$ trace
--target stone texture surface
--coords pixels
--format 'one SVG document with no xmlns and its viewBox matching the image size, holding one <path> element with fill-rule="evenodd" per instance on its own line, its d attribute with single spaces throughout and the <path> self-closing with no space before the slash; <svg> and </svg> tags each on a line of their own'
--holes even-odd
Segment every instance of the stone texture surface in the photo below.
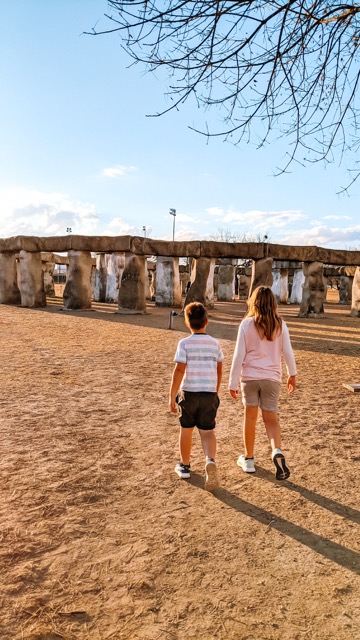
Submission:
<svg viewBox="0 0 360 640">
<path fill-rule="evenodd" d="M 218 270 L 217 298 L 220 301 L 230 301 L 234 300 L 235 296 L 235 275 L 236 267 L 231 265 L 224 265 L 220 264 Z"/>
<path fill-rule="evenodd" d="M 21 300 L 20 292 L 17 281 L 17 262 L 15 253 L 0 253 L 0 303 L 7 304 L 20 304 Z"/>
<path fill-rule="evenodd" d="M 145 274 L 145 257 L 126 252 L 125 255 L 125 266 L 122 277 L 121 286 L 119 290 L 118 307 L 118 313 L 125 314 L 139 314 L 146 313 Z"/>
<path fill-rule="evenodd" d="M 72 310 L 73 309 L 87 309 L 91 308 L 92 296 L 93 292 L 91 284 L 91 276 L 93 260 L 89 251 L 83 251 L 69 250 L 68 254 L 69 264 L 67 272 L 67 279 L 63 295 L 64 303 L 64 309 Z"/>
<path fill-rule="evenodd" d="M 352 291 L 353 277 L 344 275 L 341 275 L 339 281 L 339 304 L 351 304 L 352 296 Z"/>
<path fill-rule="evenodd" d="M 208 308 L 213 308 L 214 304 L 213 289 L 213 281 L 214 277 L 215 261 L 208 258 L 199 258 L 192 261 L 191 285 L 186 295 L 184 305 L 185 306 L 191 302 L 198 301 Z"/>
<path fill-rule="evenodd" d="M 22 249 L 31 252 L 45 251 L 54 252 L 65 252 L 69 250 L 100 252 L 108 253 L 130 251 L 138 255 L 157 255 L 179 257 L 250 258 L 256 260 L 269 257 L 279 260 L 305 262 L 309 263 L 319 261 L 330 265 L 359 266 L 360 262 L 360 251 L 335 250 L 314 246 L 292 246 L 260 242 L 238 243 L 232 243 L 209 241 L 172 242 L 134 236 L 85 236 L 69 234 L 64 236 L 46 237 L 18 236 L 0 239 L 0 251 L 9 251 L 18 252 Z"/>
<path fill-rule="evenodd" d="M 310 264 L 304 263 L 303 268 L 305 279 L 303 287 L 303 294 L 299 312 L 299 317 L 313 316 L 318 317 L 324 314 L 324 303 L 326 296 L 326 290 L 323 272 L 323 263 L 319 262 L 315 262 Z"/>
<path fill-rule="evenodd" d="M 354 277 L 353 282 L 352 289 L 351 316 L 355 317 L 360 318 L 360 267 L 357 267 Z"/>
<path fill-rule="evenodd" d="M 289 300 L 290 304 L 301 304 L 302 299 L 303 295 L 303 287 L 305 280 L 304 272 L 302 268 L 300 269 L 295 269 L 293 275 L 291 292 Z"/>
<path fill-rule="evenodd" d="M 168 257 L 200 257 L 200 241 L 192 241 L 176 242 L 159 240 L 148 238 L 140 237 L 132 237 L 130 251 L 137 255 L 152 255 Z"/>
<path fill-rule="evenodd" d="M 21 306 L 32 308 L 42 307 L 46 305 L 46 301 L 43 283 L 43 274 L 41 256 L 41 252 L 28 252 L 22 249 L 19 253 L 19 286 L 21 298 Z"/>
<path fill-rule="evenodd" d="M 156 281 L 155 304 L 159 306 L 181 308 L 182 302 L 179 267 L 179 258 L 166 257 L 162 256 L 157 256 Z"/>
<path fill-rule="evenodd" d="M 259 260 L 253 261 L 252 268 L 252 274 L 250 287 L 249 294 L 250 297 L 255 288 L 259 286 L 265 286 L 272 287 L 273 282 L 272 267 L 272 258 L 266 258 Z"/>
</svg>

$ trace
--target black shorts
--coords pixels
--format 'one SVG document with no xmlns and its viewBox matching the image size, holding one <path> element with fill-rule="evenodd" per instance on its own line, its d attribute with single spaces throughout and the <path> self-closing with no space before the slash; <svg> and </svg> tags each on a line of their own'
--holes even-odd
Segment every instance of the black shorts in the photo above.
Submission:
<svg viewBox="0 0 360 640">
<path fill-rule="evenodd" d="M 185 428 L 191 428 L 196 427 L 205 430 L 214 430 L 216 423 L 216 415 L 220 402 L 217 392 L 199 392 L 181 391 L 177 398 L 177 402 L 180 412 L 180 425 Z"/>
</svg>

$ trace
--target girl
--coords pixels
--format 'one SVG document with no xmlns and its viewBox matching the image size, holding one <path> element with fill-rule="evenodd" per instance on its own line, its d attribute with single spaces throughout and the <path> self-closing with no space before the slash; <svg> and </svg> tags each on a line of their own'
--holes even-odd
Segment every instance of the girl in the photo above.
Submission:
<svg viewBox="0 0 360 640">
<path fill-rule="evenodd" d="M 290 473 L 281 449 L 281 436 L 279 420 L 277 414 L 282 375 L 281 356 L 284 357 L 288 374 L 287 387 L 290 394 L 296 389 L 296 366 L 287 326 L 278 314 L 276 300 L 270 288 L 260 285 L 253 292 L 248 302 L 248 310 L 239 328 L 230 374 L 229 387 L 231 396 L 237 401 L 239 380 L 241 384 L 242 399 L 244 407 L 244 441 L 245 453 L 238 458 L 237 463 L 246 473 L 255 473 L 254 456 L 255 429 L 258 413 L 258 407 L 260 406 L 267 434 L 271 444 L 273 461 L 275 466 L 277 479 L 284 480 L 289 477 Z"/>
</svg>

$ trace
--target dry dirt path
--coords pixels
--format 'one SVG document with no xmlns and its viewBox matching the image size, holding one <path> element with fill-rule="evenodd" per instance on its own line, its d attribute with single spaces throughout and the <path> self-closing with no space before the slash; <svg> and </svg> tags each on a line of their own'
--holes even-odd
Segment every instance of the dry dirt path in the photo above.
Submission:
<svg viewBox="0 0 360 640">
<path fill-rule="evenodd" d="M 225 390 L 237 328 L 244 311 L 243 303 L 219 303 L 211 314 L 209 332 L 220 339 L 225 355 L 225 372 L 218 418 L 219 465 L 222 487 L 213 495 L 203 491 L 203 462 L 198 436 L 195 440 L 191 481 L 181 481 L 172 471 L 177 458 L 177 419 L 167 411 L 167 397 L 176 343 L 186 333 L 181 317 L 174 318 L 174 331 L 168 331 L 169 310 L 149 306 L 149 315 L 119 317 L 111 306 L 98 305 L 90 312 L 62 312 L 59 300 L 52 300 L 45 310 L 32 310 L 0 305 L 1 409 L 1 452 L 0 636 L 2 640 L 157 640 L 339 640 L 360 639 L 359 529 L 360 395 L 344 390 L 342 382 L 360 382 L 360 321 L 349 316 L 349 308 L 328 303 L 324 319 L 298 319 L 296 306 L 280 308 L 289 327 L 299 370 L 299 390 L 289 399 L 283 390 L 280 415 L 283 428 L 283 445 L 292 474 L 289 482 L 276 482 L 263 427 L 259 421 L 256 448 L 257 474 L 247 477 L 235 464 L 241 449 L 241 408 Z"/>
</svg>

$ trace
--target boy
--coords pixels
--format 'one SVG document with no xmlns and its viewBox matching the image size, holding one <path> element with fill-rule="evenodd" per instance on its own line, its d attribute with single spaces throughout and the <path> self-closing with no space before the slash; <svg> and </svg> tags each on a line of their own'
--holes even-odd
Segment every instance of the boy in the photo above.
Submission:
<svg viewBox="0 0 360 640">
<path fill-rule="evenodd" d="M 216 453 L 215 418 L 220 401 L 218 396 L 222 375 L 222 363 L 224 356 L 217 340 L 205 333 L 208 322 L 207 312 L 204 306 L 198 302 L 192 302 L 185 307 L 184 312 L 185 325 L 190 329 L 191 335 L 179 341 L 174 360 L 176 364 L 173 372 L 169 398 L 169 404 L 171 413 L 177 413 L 177 403 L 180 411 L 180 434 L 179 438 L 180 460 L 175 467 L 175 472 L 182 478 L 190 478 L 190 457 L 192 445 L 192 438 L 194 427 L 198 428 L 204 453 L 206 457 L 205 472 L 205 489 L 212 490 L 218 486 L 217 470 L 215 460 Z"/>
</svg>

